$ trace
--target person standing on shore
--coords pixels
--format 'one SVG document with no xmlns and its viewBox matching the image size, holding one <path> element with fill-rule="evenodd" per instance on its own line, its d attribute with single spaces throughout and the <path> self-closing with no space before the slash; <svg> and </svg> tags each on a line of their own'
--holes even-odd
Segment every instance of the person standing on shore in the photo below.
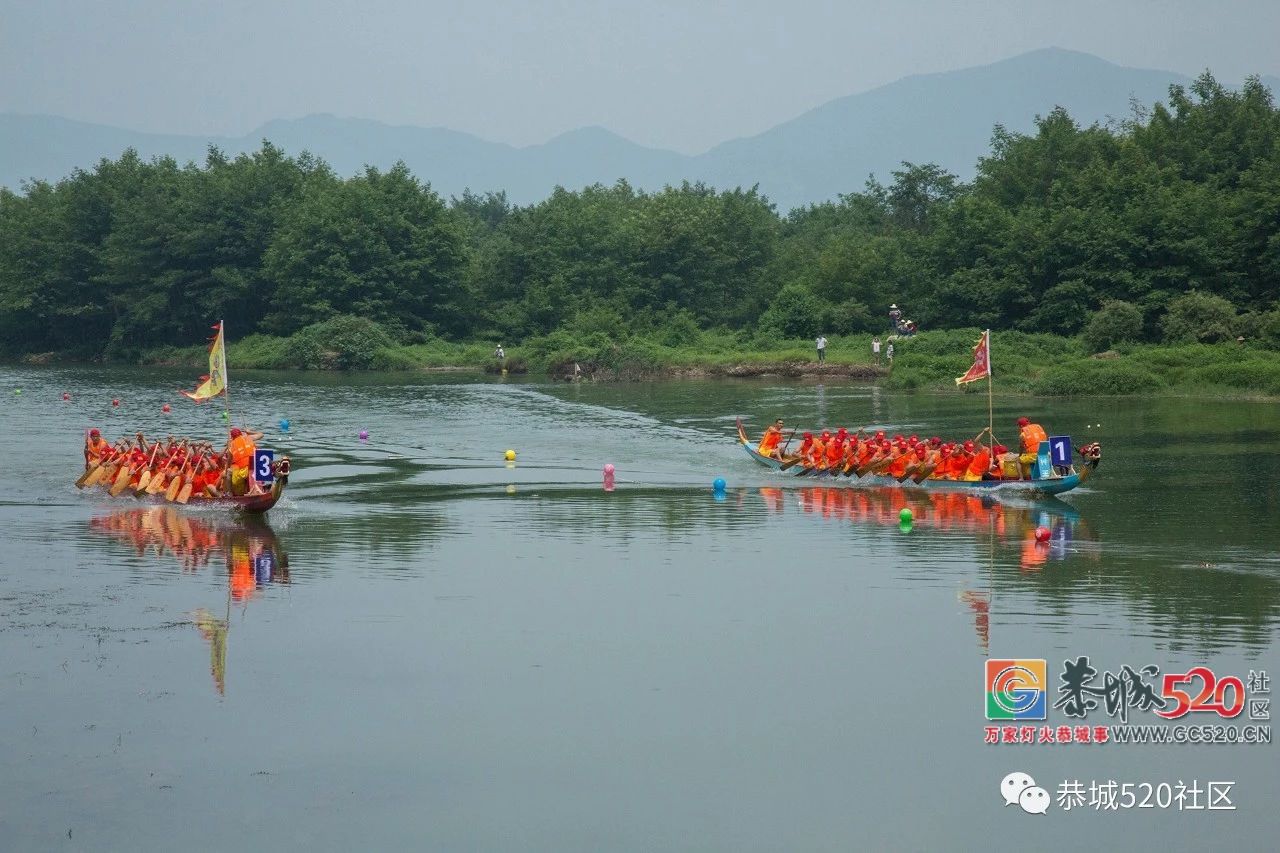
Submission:
<svg viewBox="0 0 1280 853">
<path fill-rule="evenodd" d="M 881 358 L 881 343 L 877 335 L 872 340 L 872 351 L 874 364 L 879 367 Z"/>
<path fill-rule="evenodd" d="M 886 355 L 889 369 L 892 370 L 894 355 L 894 345 L 892 341 L 887 343 Z"/>
<path fill-rule="evenodd" d="M 827 343 L 827 339 L 822 335 L 820 334 L 815 341 L 817 353 L 817 359 L 820 364 L 825 362 L 825 352 Z"/>
</svg>

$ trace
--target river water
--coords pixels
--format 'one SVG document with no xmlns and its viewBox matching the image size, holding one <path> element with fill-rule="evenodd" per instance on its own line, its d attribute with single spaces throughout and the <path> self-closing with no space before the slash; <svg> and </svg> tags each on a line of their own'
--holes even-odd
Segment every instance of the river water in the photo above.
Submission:
<svg viewBox="0 0 1280 853">
<path fill-rule="evenodd" d="M 1216 680 L 1247 679 L 1250 700 L 1267 697 L 1255 675 L 1280 676 L 1280 414 L 1275 403 L 1184 400 L 996 398 L 997 435 L 1011 438 L 1019 413 L 1105 449 L 1097 477 L 1062 499 L 985 499 L 832 488 L 757 468 L 733 443 L 734 421 L 862 427 L 967 438 L 986 421 L 982 395 L 889 395 L 869 386 L 760 380 L 576 385 L 463 376 L 236 374 L 231 392 L 234 419 L 267 431 L 262 445 L 291 456 L 295 470 L 284 499 L 263 522 L 76 491 L 82 432 L 218 435 L 220 408 L 194 405 L 174 393 L 195 377 L 169 370 L 0 367 L 0 426 L 8 451 L 0 473 L 0 849 L 9 850 L 647 850 L 991 849 L 994 838 L 1032 849 L 1272 849 L 1280 827 L 1276 744 L 988 743 L 986 708 L 986 660 L 1047 659 L 1048 727 L 1122 725 L 1101 698 L 1083 721 L 1056 707 L 1064 662 L 1088 655 L 1099 687 L 1127 664 L 1159 693 L 1163 676 L 1207 666 Z M 1183 786 L 1185 808 L 1094 808 L 1090 782 Z M 1053 800 L 1045 816 L 1003 803 L 1000 780 L 1013 770 L 1029 773 Z M 1257 725 L 1254 706 L 1234 719 L 1199 710 L 1172 724 Z M 1185 789 L 1231 781 L 1226 810 Z M 1126 708 L 1128 727 L 1166 723 L 1141 705 Z M 1079 780 L 1087 802 L 1066 810 L 1058 793 Z M 616 489 L 601 488 L 603 464 L 617 466 Z M 916 513 L 910 531 L 897 523 L 903 506 Z M 717 476 L 729 482 L 722 500 L 709 487 Z M 1051 542 L 1035 544 L 1035 527 L 1049 527 Z"/>
</svg>

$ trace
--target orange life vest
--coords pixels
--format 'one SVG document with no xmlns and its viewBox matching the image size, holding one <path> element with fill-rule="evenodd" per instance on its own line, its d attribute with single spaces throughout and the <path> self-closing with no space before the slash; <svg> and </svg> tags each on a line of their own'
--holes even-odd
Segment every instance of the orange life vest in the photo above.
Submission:
<svg viewBox="0 0 1280 853">
<path fill-rule="evenodd" d="M 1037 454 L 1040 443 L 1048 440 L 1048 437 L 1044 429 L 1038 423 L 1031 423 L 1021 428 L 1020 434 L 1021 441 L 1024 454 Z"/>
</svg>

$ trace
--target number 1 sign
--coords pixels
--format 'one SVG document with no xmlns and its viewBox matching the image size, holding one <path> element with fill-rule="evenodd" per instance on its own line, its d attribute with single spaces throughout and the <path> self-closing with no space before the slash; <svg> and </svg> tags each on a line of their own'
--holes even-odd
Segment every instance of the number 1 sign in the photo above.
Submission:
<svg viewBox="0 0 1280 853">
<path fill-rule="evenodd" d="M 1072 465 L 1072 460 L 1071 456 L 1072 448 L 1070 436 L 1053 436 L 1049 440 L 1052 464 L 1055 466 L 1061 466 L 1066 467 Z"/>
</svg>

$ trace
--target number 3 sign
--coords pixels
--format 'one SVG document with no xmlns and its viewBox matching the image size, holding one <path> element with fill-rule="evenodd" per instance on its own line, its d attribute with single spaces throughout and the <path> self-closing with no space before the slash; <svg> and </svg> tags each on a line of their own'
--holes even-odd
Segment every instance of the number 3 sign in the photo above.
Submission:
<svg viewBox="0 0 1280 853">
<path fill-rule="evenodd" d="M 259 483 L 265 484 L 273 482 L 274 476 L 273 462 L 274 460 L 274 450 L 256 449 L 254 456 L 254 479 Z"/>
</svg>

